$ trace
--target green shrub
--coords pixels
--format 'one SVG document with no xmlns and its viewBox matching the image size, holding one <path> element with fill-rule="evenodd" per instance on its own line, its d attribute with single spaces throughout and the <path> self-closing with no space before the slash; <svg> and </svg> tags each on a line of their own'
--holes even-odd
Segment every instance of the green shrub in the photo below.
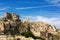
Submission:
<svg viewBox="0 0 60 40">
<path fill-rule="evenodd" d="M 38 37 L 34 36 L 32 32 L 24 32 L 22 33 L 21 34 L 21 35 L 27 37 L 25 38 L 31 37 L 35 39 L 40 39 L 45 40 L 40 37 Z"/>
</svg>

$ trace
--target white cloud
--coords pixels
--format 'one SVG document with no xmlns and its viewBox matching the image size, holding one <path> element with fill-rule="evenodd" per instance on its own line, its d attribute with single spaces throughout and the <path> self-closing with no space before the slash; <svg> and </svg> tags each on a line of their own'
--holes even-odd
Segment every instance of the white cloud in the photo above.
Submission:
<svg viewBox="0 0 60 40">
<path fill-rule="evenodd" d="M 40 21 L 44 23 L 50 24 L 51 25 L 55 25 L 57 29 L 58 27 L 60 30 L 60 18 L 50 18 L 39 16 L 30 16 L 30 20 L 33 21 Z"/>
<path fill-rule="evenodd" d="M 58 5 L 45 5 L 41 6 L 29 7 L 24 7 L 14 8 L 17 10 L 21 10 L 28 9 L 39 8 L 47 7 L 52 6 L 60 6 L 60 4 L 56 4 Z"/>
<path fill-rule="evenodd" d="M 36 4 L 42 4 L 44 3 L 36 2 L 17 2 L 20 3 L 24 3 L 27 4 L 25 3 Z"/>
<path fill-rule="evenodd" d="M 53 6 L 57 6 L 55 5 L 42 5 L 44 6 L 40 6 L 30 7 L 24 7 L 14 8 L 17 10 L 22 10 L 27 9 L 38 8 L 46 7 Z"/>
<path fill-rule="evenodd" d="M 6 8 L 0 8 L 0 10 L 6 10 Z"/>
<path fill-rule="evenodd" d="M 11 7 L 3 7 L 1 8 L 0 6 L 0 11 L 3 10 L 7 10 Z"/>
<path fill-rule="evenodd" d="M 45 0 L 49 3 L 56 4 L 60 4 L 60 0 Z"/>
<path fill-rule="evenodd" d="M 4 12 L 0 12 L 0 19 L 4 17 L 3 16 Z"/>
<path fill-rule="evenodd" d="M 14 8 L 17 9 L 31 9 L 36 7 L 22 7 L 20 8 Z"/>
<path fill-rule="evenodd" d="M 55 6 L 60 7 L 60 0 L 44 0 L 50 4 L 51 5 L 46 5 L 40 6 L 28 7 L 24 7 L 14 8 L 17 10 L 22 10 L 27 9 L 38 8 L 44 7 Z"/>
</svg>

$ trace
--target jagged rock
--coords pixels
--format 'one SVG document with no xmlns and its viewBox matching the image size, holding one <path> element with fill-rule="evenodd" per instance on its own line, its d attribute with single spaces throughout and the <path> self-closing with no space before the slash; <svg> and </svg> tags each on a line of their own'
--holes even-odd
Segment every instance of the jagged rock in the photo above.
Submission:
<svg viewBox="0 0 60 40">
<path fill-rule="evenodd" d="M 20 18 L 19 15 L 17 15 L 16 13 L 9 13 L 9 12 L 6 12 L 4 17 L 0 20 L 0 32 L 2 31 L 4 34 L 12 34 L 12 35 L 15 35 L 16 33 L 18 33 L 22 31 L 22 32 L 31 31 L 35 36 L 38 36 L 38 37 L 43 37 L 43 38 L 46 38 L 46 33 L 49 34 L 50 37 L 50 34 L 54 34 L 54 35 L 56 34 L 56 35 L 58 35 L 58 31 L 57 32 L 55 26 L 51 26 L 52 25 L 45 24 L 41 22 L 28 22 L 28 20 L 24 22 L 21 22 L 21 19 Z M 60 31 L 59 31 L 59 34 L 60 34 Z M 49 34 L 49 33 L 51 33 Z M 29 24 L 29 25 L 28 25 Z M 20 27 L 20 28 L 19 27 Z M 48 33 L 47 32 L 48 32 Z"/>
<path fill-rule="evenodd" d="M 6 20 L 10 19 L 11 21 L 12 17 L 11 13 L 7 12 L 6 12 L 4 16 L 5 19 L 6 17 Z"/>
<path fill-rule="evenodd" d="M 3 32 L 4 30 L 4 34 L 8 34 L 11 33 L 9 34 L 13 33 L 11 34 L 18 33 L 18 30 L 20 33 L 19 29 L 19 26 L 21 22 L 20 18 L 19 20 L 19 15 L 18 15 L 14 13 L 12 13 L 6 12 L 4 16 L 1 21 L 3 22 L 0 22 L 0 24 L 3 23 L 3 26 L 2 27 L 4 28 Z"/>
</svg>

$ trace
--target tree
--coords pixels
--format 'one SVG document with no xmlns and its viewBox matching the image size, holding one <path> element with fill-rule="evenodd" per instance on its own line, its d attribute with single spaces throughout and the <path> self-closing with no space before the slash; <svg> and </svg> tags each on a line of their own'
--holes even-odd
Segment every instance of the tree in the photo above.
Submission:
<svg viewBox="0 0 60 40">
<path fill-rule="evenodd" d="M 35 39 L 40 39 L 45 40 L 43 38 L 34 36 L 32 32 L 30 30 L 29 32 L 25 32 L 21 33 L 21 35 L 27 37 L 25 38 L 31 37 Z"/>
</svg>

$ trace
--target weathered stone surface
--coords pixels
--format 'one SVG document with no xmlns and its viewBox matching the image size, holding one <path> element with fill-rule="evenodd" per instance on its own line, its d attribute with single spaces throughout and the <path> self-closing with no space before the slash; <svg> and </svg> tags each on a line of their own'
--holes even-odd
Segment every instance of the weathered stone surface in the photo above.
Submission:
<svg viewBox="0 0 60 40">
<path fill-rule="evenodd" d="M 13 33 L 17 33 L 18 30 L 19 30 L 19 26 L 21 22 L 20 18 L 19 20 L 19 15 L 18 15 L 14 13 L 12 13 L 6 12 L 4 16 L 0 21 L 0 27 L 1 25 L 0 29 L 1 27 L 0 31 L 4 31 L 4 34 L 8 34 L 12 32 L 11 31 L 12 29 Z M 16 32 L 14 32 L 15 30 Z M 16 31 L 16 30 L 17 30 L 17 31 Z"/>
<path fill-rule="evenodd" d="M 18 31 L 17 32 L 16 30 L 20 30 L 19 31 L 20 32 L 22 32 L 31 31 L 35 36 L 44 38 L 45 40 L 46 37 L 46 33 L 47 35 L 49 39 L 49 40 L 53 40 L 51 39 L 52 37 L 52 35 L 56 35 L 59 36 L 60 35 L 60 31 L 56 30 L 55 26 L 50 26 L 52 25 L 45 24 L 41 22 L 31 22 L 27 20 L 25 21 L 21 21 L 20 17 L 18 17 L 20 16 L 14 13 L 10 13 L 6 12 L 6 13 L 2 19 L 0 21 L 0 33 L 3 32 L 6 34 L 9 34 L 10 32 L 9 33 L 10 29 L 12 34 L 13 33 L 15 33 L 16 32 L 17 34 Z M 34 40 L 31 38 L 27 38 L 19 36 L 19 37 L 16 38 L 20 38 L 22 40 Z M 1 38 L 2 36 L 1 40 L 4 40 L 4 37 L 6 40 L 6 36 L 4 35 L 0 36 Z M 9 37 L 8 39 L 11 38 L 11 40 L 13 39 L 13 37 Z M 53 36 L 53 38 L 57 37 L 55 36 Z M 18 27 L 21 26 L 20 28 Z M 52 34 L 51 36 L 49 35 Z M 21 23 L 22 23 L 22 24 L 21 25 Z M 28 26 L 28 24 L 29 24 L 29 25 Z M 15 31 L 15 32 L 14 31 L 15 29 Z M 58 39 L 56 39 L 56 40 L 57 40 Z M 55 39 L 54 39 L 54 40 L 55 40 Z"/>
</svg>

